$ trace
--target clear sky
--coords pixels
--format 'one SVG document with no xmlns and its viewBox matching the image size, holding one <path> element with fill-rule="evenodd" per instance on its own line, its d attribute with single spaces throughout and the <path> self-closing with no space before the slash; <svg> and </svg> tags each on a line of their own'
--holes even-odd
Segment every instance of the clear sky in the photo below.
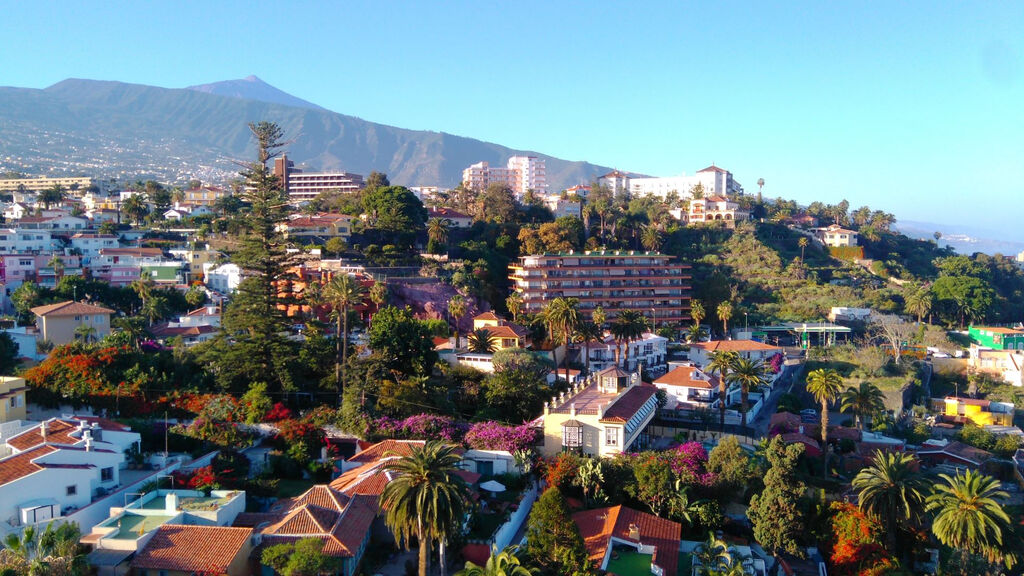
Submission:
<svg viewBox="0 0 1024 576">
<path fill-rule="evenodd" d="M 268 2 L 197 1 L 193 2 L 5 2 L 0 23 L 0 85 L 42 88 L 71 76 L 177 87 L 255 75 L 280 89 L 335 111 L 406 128 L 438 130 L 653 175 L 692 173 L 714 162 L 730 170 L 751 193 L 758 178 L 765 178 L 764 195 L 871 205 L 910 220 L 971 224 L 1024 239 L 1024 77 L 1024 2 L 820 2 L 604 2 L 598 1 Z"/>
</svg>

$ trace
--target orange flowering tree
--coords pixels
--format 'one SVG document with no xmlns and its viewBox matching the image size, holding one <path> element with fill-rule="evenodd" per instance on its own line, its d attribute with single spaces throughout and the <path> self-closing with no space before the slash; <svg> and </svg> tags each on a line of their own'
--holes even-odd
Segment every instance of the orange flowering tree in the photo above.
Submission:
<svg viewBox="0 0 1024 576">
<path fill-rule="evenodd" d="M 882 526 L 878 521 L 869 517 L 852 504 L 837 502 L 830 506 L 833 515 L 831 521 L 831 538 L 829 542 L 831 550 L 829 557 L 832 568 L 829 573 L 841 576 L 872 575 L 889 574 L 898 569 L 899 563 L 887 553 L 882 543 Z"/>
</svg>

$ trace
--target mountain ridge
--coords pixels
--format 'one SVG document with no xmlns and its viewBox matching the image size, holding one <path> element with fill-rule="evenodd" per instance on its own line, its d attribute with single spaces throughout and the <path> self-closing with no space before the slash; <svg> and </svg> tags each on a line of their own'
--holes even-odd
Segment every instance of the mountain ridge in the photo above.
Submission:
<svg viewBox="0 0 1024 576">
<path fill-rule="evenodd" d="M 241 79 L 221 81 L 204 84 L 188 86 L 186 89 L 205 93 L 238 98 L 255 100 L 295 107 L 307 108 L 326 111 L 328 109 L 283 91 L 265 82 L 253 74 Z"/>
<path fill-rule="evenodd" d="M 296 163 L 317 170 L 343 170 L 363 174 L 375 170 L 387 173 L 395 184 L 454 186 L 460 181 L 462 169 L 481 160 L 502 166 L 510 156 L 522 153 L 547 159 L 548 182 L 552 191 L 589 181 L 612 169 L 580 161 L 568 161 L 532 151 L 514 149 L 481 140 L 439 132 L 398 128 L 327 110 L 291 106 L 182 88 L 164 88 L 130 83 L 69 78 L 43 89 L 0 87 L 0 165 L 0 169 L 19 169 L 44 173 L 60 171 L 131 179 L 151 177 L 171 182 L 195 176 L 207 181 L 226 178 L 238 172 L 231 159 L 249 158 L 253 152 L 247 122 L 263 120 L 278 122 L 292 142 L 287 153 Z"/>
</svg>

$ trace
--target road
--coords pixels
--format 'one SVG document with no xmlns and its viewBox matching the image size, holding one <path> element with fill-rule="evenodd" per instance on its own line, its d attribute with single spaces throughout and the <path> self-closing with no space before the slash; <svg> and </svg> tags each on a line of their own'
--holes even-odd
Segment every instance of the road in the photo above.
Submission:
<svg viewBox="0 0 1024 576">
<path fill-rule="evenodd" d="M 778 379 L 772 391 L 766 400 L 764 405 L 756 418 L 749 425 L 753 430 L 756 437 L 765 437 L 768 432 L 771 416 L 776 412 L 779 400 L 782 395 L 791 392 L 794 384 L 803 368 L 803 364 L 796 365 L 784 365 L 782 374 Z"/>
</svg>

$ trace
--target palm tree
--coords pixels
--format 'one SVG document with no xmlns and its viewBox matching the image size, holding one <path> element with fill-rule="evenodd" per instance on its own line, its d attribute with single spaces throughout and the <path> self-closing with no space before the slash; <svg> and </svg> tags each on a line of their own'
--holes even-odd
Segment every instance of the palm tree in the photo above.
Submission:
<svg viewBox="0 0 1024 576">
<path fill-rule="evenodd" d="M 24 573 L 30 576 L 42 576 L 52 574 L 83 574 L 86 567 L 85 556 L 79 542 L 81 535 L 77 523 L 59 523 L 51 522 L 41 533 L 33 526 L 28 526 L 21 534 L 9 533 L 2 544 L 21 564 L 23 569 L 28 569 Z"/>
<path fill-rule="evenodd" d="M 460 331 L 459 330 L 459 321 L 467 312 L 467 306 L 465 301 L 460 294 L 456 294 L 448 301 L 448 310 L 454 321 L 456 337 L 455 346 L 457 350 L 459 346 Z"/>
<path fill-rule="evenodd" d="M 423 447 L 413 446 L 410 455 L 387 461 L 384 465 L 385 470 L 393 473 L 397 476 L 385 486 L 380 498 L 381 507 L 385 510 L 385 522 L 395 537 L 398 544 L 410 549 L 413 537 L 418 541 L 419 576 L 427 576 L 429 570 L 430 554 L 434 540 L 440 544 L 442 575 L 445 568 L 445 544 L 460 531 L 465 517 L 466 486 L 457 473 L 461 458 L 455 446 L 434 440 L 428 440 Z"/>
<path fill-rule="evenodd" d="M 63 260 L 59 255 L 54 255 L 48 263 L 49 267 L 53 268 L 55 277 L 55 282 L 59 283 L 64 273 L 65 269 L 65 265 Z"/>
<path fill-rule="evenodd" d="M 641 235 L 641 243 L 647 251 L 656 252 L 660 249 L 662 242 L 661 232 L 653 225 L 648 225 L 643 227 Z"/>
<path fill-rule="evenodd" d="M 689 343 L 694 343 L 701 342 L 706 335 L 707 335 L 707 331 L 703 327 L 698 324 L 693 324 L 689 329 L 687 338 Z"/>
<path fill-rule="evenodd" d="M 996 562 L 1003 554 L 1003 532 L 1011 532 L 1010 519 L 1003 509 L 1003 505 L 1010 495 L 1001 490 L 999 480 L 973 470 L 967 470 L 965 474 L 957 473 L 955 478 L 943 473 L 938 476 L 945 481 L 934 485 L 933 492 L 927 499 L 926 510 L 935 512 L 931 530 L 936 538 L 945 545 L 964 554 L 981 554 L 990 562 Z M 1012 562 L 1012 556 L 1006 559 Z"/>
<path fill-rule="evenodd" d="M 513 545 L 500 551 L 492 544 L 491 554 L 484 566 L 479 566 L 471 562 L 467 561 L 464 569 L 456 573 L 455 576 L 532 576 L 537 573 L 537 569 L 531 569 L 523 566 L 517 555 L 518 547 Z"/>
<path fill-rule="evenodd" d="M 147 278 L 141 278 L 134 281 L 130 284 L 131 289 L 137 294 L 141 301 L 144 307 L 151 295 L 154 285 L 151 279 Z"/>
<path fill-rule="evenodd" d="M 718 373 L 719 382 L 720 426 L 724 431 L 726 407 L 726 385 L 729 372 L 736 363 L 739 358 L 737 352 L 727 351 L 714 352 L 706 368 L 713 374 Z"/>
<path fill-rule="evenodd" d="M 691 301 L 690 315 L 694 322 L 694 324 L 699 326 L 702 320 L 707 316 L 703 305 L 701 301 L 696 299 Z"/>
<path fill-rule="evenodd" d="M 730 564 L 732 560 L 728 545 L 724 540 L 717 537 L 714 532 L 708 532 L 708 539 L 698 545 L 694 550 L 693 558 L 700 564 L 699 573 L 700 576 L 714 576 L 722 566 Z"/>
<path fill-rule="evenodd" d="M 524 303 L 522 296 L 519 292 L 512 292 L 506 299 L 506 306 L 513 319 L 513 322 L 517 322 L 519 315 L 522 311 Z"/>
<path fill-rule="evenodd" d="M 850 387 L 842 393 L 840 411 L 854 413 L 858 426 L 863 432 L 866 417 L 871 416 L 885 409 L 884 401 L 885 397 L 883 392 L 875 385 L 865 380 L 856 387 Z"/>
<path fill-rule="evenodd" d="M 606 313 L 602 307 L 596 306 L 592 312 L 591 316 L 594 323 L 599 327 L 603 328 L 605 323 L 607 319 Z"/>
<path fill-rule="evenodd" d="M 41 191 L 38 196 L 39 201 L 43 203 L 46 209 L 49 210 L 52 204 L 61 204 L 65 197 L 64 187 L 59 184 L 54 184 L 53 186 Z"/>
<path fill-rule="evenodd" d="M 427 227 L 428 240 L 432 243 L 444 246 L 448 240 L 451 221 L 446 218 L 434 218 L 429 221 Z"/>
<path fill-rule="evenodd" d="M 765 182 L 763 178 L 759 178 L 757 181 L 757 184 L 759 188 L 758 193 L 758 202 L 762 202 L 762 192 L 763 186 Z"/>
<path fill-rule="evenodd" d="M 95 340 L 96 332 L 96 328 L 89 324 L 79 324 L 74 331 L 75 338 L 80 340 L 86 343 L 90 343 Z"/>
<path fill-rule="evenodd" d="M 375 309 L 378 310 L 388 301 L 388 296 L 389 294 L 386 282 L 378 280 L 370 287 L 369 294 L 369 299 L 375 305 Z M 370 319 L 372 323 L 372 315 Z"/>
<path fill-rule="evenodd" d="M 718 318 L 723 324 L 723 337 L 728 339 L 728 322 L 732 315 L 733 311 L 732 303 L 728 301 L 724 301 L 719 304 L 716 310 Z"/>
<path fill-rule="evenodd" d="M 732 367 L 731 372 L 727 378 L 730 384 L 738 384 L 741 388 L 742 416 L 742 426 L 746 427 L 747 423 L 748 399 L 750 390 L 755 391 L 766 383 L 766 368 L 761 360 L 753 360 L 745 358 L 738 358 Z"/>
<path fill-rule="evenodd" d="M 857 490 L 860 509 L 881 522 L 885 529 L 890 551 L 896 552 L 896 535 L 903 525 L 914 521 L 923 510 L 925 482 L 917 472 L 913 456 L 904 453 L 888 452 L 877 450 L 874 456 L 872 464 L 859 472 L 852 482 L 853 488 Z"/>
<path fill-rule="evenodd" d="M 147 333 L 144 324 L 144 320 L 139 317 L 121 317 L 112 319 L 111 323 L 113 328 L 126 335 L 134 348 L 138 350 L 141 342 L 145 337 Z"/>
<path fill-rule="evenodd" d="M 933 303 L 933 297 L 929 289 L 925 288 L 919 288 L 907 296 L 905 303 L 905 312 L 917 316 L 918 323 L 922 322 L 924 316 L 928 315 L 931 310 Z"/>
<path fill-rule="evenodd" d="M 828 406 L 841 394 L 843 381 L 838 372 L 832 369 L 817 369 L 808 374 L 806 381 L 806 389 L 821 405 L 821 430 L 823 461 L 823 476 L 827 476 L 828 462 Z"/>
<path fill-rule="evenodd" d="M 808 238 L 804 236 L 801 236 L 798 241 L 798 245 L 801 250 L 801 255 L 800 259 L 802 264 L 804 261 L 805 249 L 809 243 Z"/>
<path fill-rule="evenodd" d="M 485 328 L 481 328 L 475 330 L 468 335 L 468 346 L 470 351 L 476 353 L 490 354 L 496 351 L 497 347 L 494 336 L 491 331 Z"/>
<path fill-rule="evenodd" d="M 544 313 L 547 322 L 558 331 L 566 348 L 563 359 L 565 371 L 565 381 L 569 383 L 568 364 L 569 347 L 575 332 L 581 321 L 579 309 L 579 299 L 558 297 L 551 301 Z"/>
<path fill-rule="evenodd" d="M 612 330 L 616 337 L 617 343 L 620 336 L 625 343 L 625 348 L 623 364 L 627 368 L 629 364 L 630 348 L 629 343 L 642 337 L 644 332 L 648 329 L 649 323 L 646 317 L 638 311 L 632 310 L 624 310 L 618 313 L 612 324 Z M 616 333 L 616 325 L 619 329 Z"/>
<path fill-rule="evenodd" d="M 349 310 L 353 307 L 365 304 L 366 290 L 355 277 L 344 274 L 337 274 L 326 285 L 323 290 L 323 297 L 331 306 L 337 322 L 336 339 L 336 352 L 337 356 L 336 369 L 336 379 L 339 395 L 341 386 L 341 368 L 347 361 L 348 322 Z"/>
<path fill-rule="evenodd" d="M 145 300 L 140 311 L 141 315 L 148 320 L 150 327 L 161 319 L 167 314 L 168 300 L 166 296 L 157 294 L 151 296 Z"/>
<path fill-rule="evenodd" d="M 149 211 L 147 206 L 140 194 L 136 193 L 126 199 L 121 209 L 132 222 L 137 225 L 145 218 Z"/>
<path fill-rule="evenodd" d="M 591 372 L 590 367 L 590 358 L 589 354 L 590 346 L 590 342 L 600 340 L 603 335 L 603 331 L 595 322 L 583 321 L 577 328 L 576 334 L 577 340 L 583 344 L 585 357 L 585 369 L 588 374 Z"/>
</svg>

